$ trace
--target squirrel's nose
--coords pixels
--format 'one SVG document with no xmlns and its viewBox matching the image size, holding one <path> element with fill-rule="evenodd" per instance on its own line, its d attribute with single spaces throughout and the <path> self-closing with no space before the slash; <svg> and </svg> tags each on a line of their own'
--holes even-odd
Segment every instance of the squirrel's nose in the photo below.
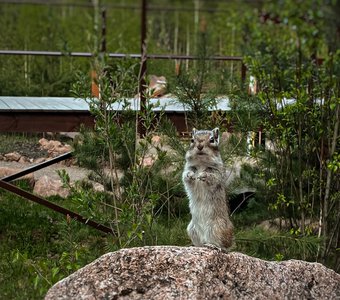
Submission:
<svg viewBox="0 0 340 300">
<path fill-rule="evenodd" d="M 203 145 L 199 144 L 200 145 L 197 145 L 198 150 L 200 150 L 200 152 L 203 148 Z"/>
</svg>

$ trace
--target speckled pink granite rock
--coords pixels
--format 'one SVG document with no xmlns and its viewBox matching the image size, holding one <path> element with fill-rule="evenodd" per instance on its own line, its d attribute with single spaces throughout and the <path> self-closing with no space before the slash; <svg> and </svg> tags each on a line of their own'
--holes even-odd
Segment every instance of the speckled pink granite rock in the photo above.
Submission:
<svg viewBox="0 0 340 300">
<path fill-rule="evenodd" d="M 261 260 L 239 253 L 225 253 L 216 249 L 192 247 L 158 246 L 126 249 L 106 254 L 53 286 L 46 295 L 45 300 L 56 299 L 218 299 L 340 299 L 340 275 L 318 263 L 309 263 L 302 261 L 292 260 L 278 263 Z"/>
</svg>

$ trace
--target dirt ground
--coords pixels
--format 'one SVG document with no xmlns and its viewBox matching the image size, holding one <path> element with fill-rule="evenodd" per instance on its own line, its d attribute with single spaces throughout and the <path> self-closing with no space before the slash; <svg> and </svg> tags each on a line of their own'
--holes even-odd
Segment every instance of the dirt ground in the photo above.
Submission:
<svg viewBox="0 0 340 300">
<path fill-rule="evenodd" d="M 13 152 L 17 152 L 26 157 L 36 159 L 42 157 L 47 157 L 48 153 L 46 150 L 41 149 L 40 145 L 38 143 L 34 143 L 30 141 L 16 141 L 12 143 L 11 142 L 10 151 Z"/>
</svg>

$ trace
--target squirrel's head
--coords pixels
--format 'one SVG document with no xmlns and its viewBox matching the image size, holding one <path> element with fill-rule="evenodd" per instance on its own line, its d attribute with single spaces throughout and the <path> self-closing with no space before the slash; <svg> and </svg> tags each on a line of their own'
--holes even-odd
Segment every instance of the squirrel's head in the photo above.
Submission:
<svg viewBox="0 0 340 300">
<path fill-rule="evenodd" d="M 210 156 L 215 155 L 218 153 L 219 137 L 219 130 L 220 129 L 216 128 L 212 130 L 198 130 L 194 129 L 193 128 L 191 141 L 189 149 L 194 155 L 208 155 Z"/>
</svg>

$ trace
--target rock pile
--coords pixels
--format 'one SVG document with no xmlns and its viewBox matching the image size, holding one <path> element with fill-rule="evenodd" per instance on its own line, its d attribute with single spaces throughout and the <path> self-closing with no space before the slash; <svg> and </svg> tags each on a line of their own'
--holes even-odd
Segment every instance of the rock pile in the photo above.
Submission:
<svg viewBox="0 0 340 300">
<path fill-rule="evenodd" d="M 11 152 L 0 155 L 0 160 L 4 160 L 4 161 L 24 163 L 28 162 L 33 163 L 40 163 L 48 159 L 48 158 L 52 158 L 66 153 L 72 151 L 72 147 L 70 145 L 61 143 L 60 141 L 52 140 L 48 140 L 42 137 L 39 141 L 41 151 L 41 155 L 39 158 L 35 158 L 29 157 L 20 153 L 16 151 Z"/>
<path fill-rule="evenodd" d="M 60 141 L 50 140 L 50 141 L 44 138 L 43 138 L 39 140 L 39 144 L 40 144 L 42 149 L 47 150 L 49 157 L 55 157 L 71 151 L 72 151 L 72 147 L 70 145 L 61 143 Z"/>
<path fill-rule="evenodd" d="M 270 262 L 255 258 L 239 253 L 224 253 L 217 249 L 208 248 L 163 246 L 164 247 L 148 247 L 125 249 L 112 253 L 108 253 L 54 285 L 47 293 L 45 300 L 60 299 L 218 299 L 340 299 L 340 275 L 320 264 L 294 260 L 279 262 Z"/>
<path fill-rule="evenodd" d="M 59 141 L 42 138 L 39 142 L 42 157 L 32 158 L 26 156 L 16 151 L 0 155 L 0 160 L 10 163 L 16 163 L 23 165 L 22 169 L 4 166 L 5 167 L 0 167 L 0 178 L 8 176 L 18 172 L 25 168 L 30 167 L 30 163 L 37 164 L 41 163 L 49 159 L 63 154 L 72 151 L 72 147 L 68 144 L 64 144 Z M 31 186 L 34 187 L 33 192 L 38 195 L 45 197 L 56 195 L 63 197 L 67 197 L 69 194 L 69 190 L 63 187 L 63 185 L 60 179 L 51 178 L 45 175 L 37 178 L 32 173 L 20 178 L 28 181 Z M 59 164 L 67 166 L 73 165 L 76 161 L 69 159 L 66 161 L 60 162 Z M 34 153 L 35 157 L 36 153 Z"/>
</svg>

